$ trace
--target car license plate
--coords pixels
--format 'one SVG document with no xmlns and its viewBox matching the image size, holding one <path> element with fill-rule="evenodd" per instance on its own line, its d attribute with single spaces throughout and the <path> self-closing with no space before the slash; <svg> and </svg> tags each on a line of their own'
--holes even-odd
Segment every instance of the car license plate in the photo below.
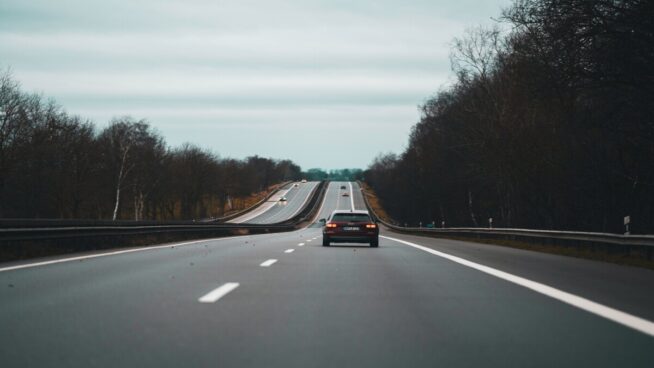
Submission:
<svg viewBox="0 0 654 368">
<path fill-rule="evenodd" d="M 358 231 L 359 229 L 359 227 L 343 227 L 343 230 L 348 231 Z"/>
</svg>

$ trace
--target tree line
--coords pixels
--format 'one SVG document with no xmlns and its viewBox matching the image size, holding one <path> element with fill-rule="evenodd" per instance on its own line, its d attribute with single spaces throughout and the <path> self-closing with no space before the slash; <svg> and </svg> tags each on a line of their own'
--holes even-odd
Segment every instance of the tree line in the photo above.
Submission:
<svg viewBox="0 0 654 368">
<path fill-rule="evenodd" d="M 359 180 L 363 179 L 363 170 L 356 168 L 332 169 L 328 171 L 318 168 L 310 168 L 304 175 L 307 180 L 319 181 L 323 180 L 342 181 L 352 181 Z"/>
<path fill-rule="evenodd" d="M 517 0 L 502 12 L 500 27 L 469 29 L 464 36 L 453 41 L 451 59 L 456 81 L 421 105 L 421 120 L 412 128 L 407 149 L 400 154 L 380 154 L 364 173 L 365 180 L 375 189 L 385 208 L 400 223 L 445 222 L 447 226 L 487 226 L 491 217 L 495 226 L 616 232 L 624 231 L 623 218 L 630 215 L 634 232 L 654 234 L 654 2 L 647 0 Z"/>
<path fill-rule="evenodd" d="M 189 143 L 173 148 L 168 146 L 161 135 L 145 121 L 127 117 L 114 118 L 105 128 L 99 129 L 90 121 L 68 113 L 54 101 L 37 94 L 25 93 L 8 70 L 0 73 L 0 218 L 62 218 L 155 220 L 194 219 L 221 216 L 227 211 L 236 207 L 235 200 L 267 189 L 273 184 L 288 180 L 298 180 L 302 177 L 301 168 L 289 160 L 278 160 L 254 156 L 242 160 L 223 158 Z"/>
</svg>

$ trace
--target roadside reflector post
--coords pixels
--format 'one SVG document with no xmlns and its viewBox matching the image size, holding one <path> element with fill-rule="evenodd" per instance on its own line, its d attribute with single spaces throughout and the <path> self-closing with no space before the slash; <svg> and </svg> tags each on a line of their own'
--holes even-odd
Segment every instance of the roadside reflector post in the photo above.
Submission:
<svg viewBox="0 0 654 368">
<path fill-rule="evenodd" d="M 405 228 L 408 227 L 407 223 L 404 223 L 404 226 Z"/>
<path fill-rule="evenodd" d="M 625 216 L 624 218 L 625 234 L 623 235 L 630 235 L 629 224 L 630 226 L 630 216 Z"/>
<path fill-rule="evenodd" d="M 422 223 L 420 220 L 419 224 L 419 228 L 422 228 Z"/>
<path fill-rule="evenodd" d="M 492 217 L 488 219 L 489 224 L 489 228 L 492 229 L 493 227 L 493 219 Z"/>
<path fill-rule="evenodd" d="M 441 227 L 444 228 L 445 228 L 445 221 L 442 221 L 441 223 Z"/>
</svg>

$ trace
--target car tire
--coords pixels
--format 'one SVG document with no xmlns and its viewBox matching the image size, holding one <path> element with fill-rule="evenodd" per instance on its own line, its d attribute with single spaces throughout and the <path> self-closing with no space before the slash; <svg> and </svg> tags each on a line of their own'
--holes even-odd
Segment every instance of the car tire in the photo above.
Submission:
<svg viewBox="0 0 654 368">
<path fill-rule="evenodd" d="M 370 246 L 373 247 L 378 247 L 379 245 L 379 240 L 377 239 L 370 241 Z"/>
<path fill-rule="evenodd" d="M 325 247 L 326 247 L 330 246 L 330 242 L 328 237 L 323 236 L 322 246 Z"/>
</svg>

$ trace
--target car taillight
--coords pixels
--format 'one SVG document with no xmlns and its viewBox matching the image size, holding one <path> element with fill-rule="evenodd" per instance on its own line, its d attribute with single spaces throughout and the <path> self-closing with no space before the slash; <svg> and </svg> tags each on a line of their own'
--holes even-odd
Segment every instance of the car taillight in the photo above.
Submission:
<svg viewBox="0 0 654 368">
<path fill-rule="evenodd" d="M 375 228 L 377 227 L 376 224 L 366 224 L 366 228 Z"/>
<path fill-rule="evenodd" d="M 327 223 L 326 226 L 328 228 L 336 228 L 337 226 L 336 224 L 332 223 Z"/>
</svg>

